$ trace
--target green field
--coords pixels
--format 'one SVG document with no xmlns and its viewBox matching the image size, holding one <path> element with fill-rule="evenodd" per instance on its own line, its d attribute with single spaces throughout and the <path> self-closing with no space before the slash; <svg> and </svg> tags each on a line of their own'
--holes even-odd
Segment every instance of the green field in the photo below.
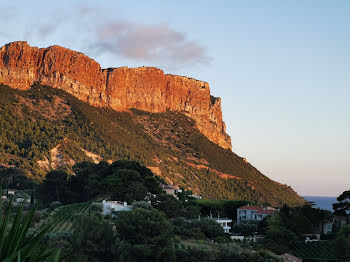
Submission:
<svg viewBox="0 0 350 262">
<path fill-rule="evenodd" d="M 65 232 L 71 232 L 72 225 L 74 221 L 74 217 L 76 214 L 88 212 L 87 211 L 92 202 L 85 202 L 83 203 L 76 203 L 56 208 L 57 209 L 53 210 L 48 219 L 53 225 L 53 226 L 48 233 Z"/>
</svg>

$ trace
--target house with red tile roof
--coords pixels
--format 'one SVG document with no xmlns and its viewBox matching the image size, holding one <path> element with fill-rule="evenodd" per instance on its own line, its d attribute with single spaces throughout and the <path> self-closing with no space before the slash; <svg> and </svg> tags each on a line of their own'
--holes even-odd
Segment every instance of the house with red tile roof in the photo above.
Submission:
<svg viewBox="0 0 350 262">
<path fill-rule="evenodd" d="M 248 204 L 237 209 L 237 223 L 239 223 L 244 220 L 255 220 L 259 221 L 263 220 L 264 217 L 273 215 L 278 212 L 277 211 L 277 210 L 271 207 L 267 206 L 257 206 Z"/>
</svg>

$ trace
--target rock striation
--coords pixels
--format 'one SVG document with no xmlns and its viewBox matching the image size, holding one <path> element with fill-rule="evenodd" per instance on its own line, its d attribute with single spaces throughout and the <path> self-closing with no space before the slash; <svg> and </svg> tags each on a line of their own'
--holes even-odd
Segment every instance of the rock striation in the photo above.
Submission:
<svg viewBox="0 0 350 262">
<path fill-rule="evenodd" d="M 164 112 L 168 110 L 182 112 L 194 120 L 199 131 L 205 135 L 208 139 L 224 148 L 232 150 L 230 137 L 226 134 L 226 130 L 222 115 L 221 104 L 221 99 L 211 96 L 208 83 L 182 76 L 166 74 L 158 68 L 150 67 L 130 68 L 126 67 L 102 69 L 97 62 L 81 53 L 58 46 L 43 48 L 32 47 L 24 40 L 7 44 L 0 49 L 0 82 L 15 89 L 28 90 L 34 83 L 39 83 L 63 90 L 83 101 L 98 107 L 109 107 L 117 111 L 122 111 L 132 108 L 157 113 Z"/>
</svg>

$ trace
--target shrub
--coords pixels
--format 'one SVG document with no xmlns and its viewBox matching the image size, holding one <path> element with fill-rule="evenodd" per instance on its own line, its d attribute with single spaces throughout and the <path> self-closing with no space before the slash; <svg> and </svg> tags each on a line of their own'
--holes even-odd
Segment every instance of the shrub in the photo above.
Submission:
<svg viewBox="0 0 350 262">
<path fill-rule="evenodd" d="M 154 207 L 151 204 L 145 201 L 134 201 L 132 204 L 132 205 L 134 209 L 137 208 L 141 208 L 149 210 L 150 210 Z"/>
<path fill-rule="evenodd" d="M 215 242 L 221 244 L 227 242 L 227 238 L 223 236 L 219 236 L 215 238 Z"/>
<path fill-rule="evenodd" d="M 50 204 L 50 209 L 51 211 L 57 208 L 58 207 L 60 207 L 62 205 L 61 202 L 57 201 L 55 201 Z"/>
<path fill-rule="evenodd" d="M 255 220 L 254 222 L 248 221 L 242 221 L 241 223 L 237 223 L 232 226 L 232 232 L 237 233 L 239 233 L 244 236 L 252 235 L 254 232 L 258 231 L 258 224 Z"/>
<path fill-rule="evenodd" d="M 42 218 L 41 213 L 40 211 L 35 211 L 33 217 L 33 221 L 34 223 L 38 223 Z"/>
<path fill-rule="evenodd" d="M 44 210 L 40 211 L 41 220 L 42 219 L 44 219 L 48 217 L 49 215 L 49 213 L 47 211 Z"/>
<path fill-rule="evenodd" d="M 187 219 L 197 219 L 199 217 L 200 213 L 200 207 L 196 206 L 189 206 L 185 208 L 184 215 Z"/>
<path fill-rule="evenodd" d="M 204 239 L 205 238 L 205 234 L 202 232 L 200 228 L 196 227 L 191 229 L 190 228 L 189 235 L 190 237 L 198 240 L 200 239 Z"/>
<path fill-rule="evenodd" d="M 215 221 L 211 219 L 205 218 L 206 219 L 196 220 L 198 221 L 193 221 L 193 226 L 198 227 L 199 227 L 206 237 L 213 239 L 219 236 L 223 236 L 224 234 L 224 232 L 221 226 Z"/>
<path fill-rule="evenodd" d="M 100 203 L 92 203 L 89 208 L 89 212 L 101 212 L 102 214 L 103 209 L 103 205 Z"/>
</svg>

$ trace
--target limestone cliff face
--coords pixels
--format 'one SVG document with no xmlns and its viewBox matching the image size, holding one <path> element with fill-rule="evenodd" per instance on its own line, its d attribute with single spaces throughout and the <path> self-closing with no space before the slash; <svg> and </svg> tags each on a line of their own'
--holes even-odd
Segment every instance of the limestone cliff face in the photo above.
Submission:
<svg viewBox="0 0 350 262">
<path fill-rule="evenodd" d="M 35 83 L 39 83 L 61 89 L 94 106 L 111 108 L 118 111 L 134 108 L 156 113 L 168 110 L 179 111 L 194 119 L 198 129 L 212 141 L 222 147 L 231 149 L 231 139 L 226 133 L 221 110 L 221 99 L 211 96 L 208 83 L 186 77 L 166 74 L 162 70 L 151 67 L 129 68 L 125 67 L 102 69 L 97 62 L 81 53 L 57 46 L 45 48 L 30 47 L 26 42 L 12 42 L 0 48 L 0 82 L 17 89 L 25 90 Z"/>
</svg>

